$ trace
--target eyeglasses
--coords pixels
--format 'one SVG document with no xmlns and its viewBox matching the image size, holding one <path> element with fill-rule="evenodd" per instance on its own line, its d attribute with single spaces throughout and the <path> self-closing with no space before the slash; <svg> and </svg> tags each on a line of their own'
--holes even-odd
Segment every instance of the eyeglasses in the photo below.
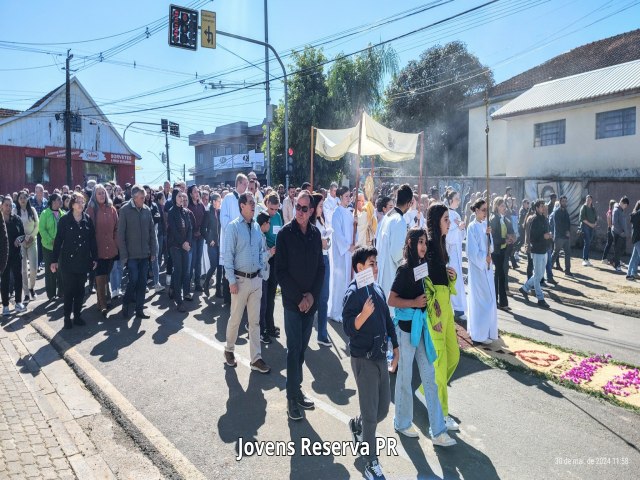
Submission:
<svg viewBox="0 0 640 480">
<path fill-rule="evenodd" d="M 302 211 L 300 212 L 307 213 L 309 209 L 309 207 L 307 206 L 302 206 L 298 204 L 297 203 L 295 207 L 297 211 Z"/>
</svg>

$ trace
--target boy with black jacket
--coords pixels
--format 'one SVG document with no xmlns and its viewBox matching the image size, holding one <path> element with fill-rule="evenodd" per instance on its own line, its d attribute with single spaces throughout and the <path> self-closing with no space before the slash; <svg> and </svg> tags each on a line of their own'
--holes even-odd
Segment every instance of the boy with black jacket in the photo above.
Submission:
<svg viewBox="0 0 640 480">
<path fill-rule="evenodd" d="M 384 478 L 376 454 L 376 427 L 388 414 L 390 402 L 390 389 L 387 359 L 387 338 L 391 339 L 395 363 L 399 357 L 398 344 L 395 330 L 383 291 L 375 282 L 360 289 L 354 279 L 347 289 L 343 302 L 343 328 L 348 337 L 352 368 L 357 385 L 360 409 L 360 415 L 350 420 L 349 424 L 355 443 L 361 442 L 361 453 L 367 460 L 365 476 L 370 479 Z M 352 255 L 352 267 L 356 274 L 369 268 L 373 269 L 373 278 L 377 279 L 377 250 L 372 247 L 360 247 Z"/>
</svg>

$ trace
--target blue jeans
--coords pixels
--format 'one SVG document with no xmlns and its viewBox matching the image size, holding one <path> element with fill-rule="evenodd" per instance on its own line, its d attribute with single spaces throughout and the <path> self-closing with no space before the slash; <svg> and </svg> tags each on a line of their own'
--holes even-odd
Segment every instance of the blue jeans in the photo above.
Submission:
<svg viewBox="0 0 640 480">
<path fill-rule="evenodd" d="M 208 271 L 206 275 L 205 285 L 208 289 L 212 277 L 218 267 L 219 263 L 219 248 L 217 245 L 213 247 L 207 246 L 208 255 L 210 266 Z"/>
<path fill-rule="evenodd" d="M 546 278 L 548 281 L 553 280 L 553 269 L 552 271 L 553 263 L 553 249 L 549 249 L 547 250 L 546 259 Z"/>
<path fill-rule="evenodd" d="M 185 251 L 183 248 L 171 247 L 170 252 L 173 266 L 172 283 L 174 299 L 179 306 L 183 301 L 184 295 L 189 294 L 190 285 L 189 258 L 189 252 Z"/>
<path fill-rule="evenodd" d="M 583 260 L 588 261 L 589 259 L 589 253 L 591 244 L 593 237 L 593 228 L 583 223 L 581 227 L 583 234 L 584 243 L 583 248 Z"/>
<path fill-rule="evenodd" d="M 136 312 L 141 312 L 144 308 L 146 288 L 149 265 L 149 258 L 144 258 L 142 259 L 128 259 L 127 263 L 129 278 L 129 280 L 123 300 L 123 306 L 131 302 L 135 301 L 136 307 Z"/>
<path fill-rule="evenodd" d="M 123 274 L 123 266 L 121 260 L 114 260 L 113 267 L 111 271 L 110 278 L 111 291 L 114 292 L 119 289 L 120 291 Z"/>
<path fill-rule="evenodd" d="M 628 267 L 627 276 L 634 276 L 637 274 L 638 266 L 640 262 L 640 241 L 633 243 L 633 249 L 631 257 L 629 263 Z"/>
<path fill-rule="evenodd" d="M 533 287 L 535 290 L 536 296 L 538 300 L 544 300 L 544 295 L 541 287 L 540 282 L 544 275 L 545 267 L 547 263 L 548 254 L 540 254 L 532 253 L 531 255 L 533 263 L 533 276 L 529 278 L 523 286 L 523 288 L 528 294 Z"/>
<path fill-rule="evenodd" d="M 318 341 L 328 341 L 327 323 L 328 307 L 330 273 L 330 267 L 328 255 L 323 255 L 325 269 L 325 273 L 322 287 L 318 302 L 317 319 Z"/>
<path fill-rule="evenodd" d="M 204 244 L 204 238 L 197 238 L 199 239 L 194 239 L 190 253 L 191 253 L 191 270 L 193 277 L 196 290 L 200 287 L 200 281 L 202 265 L 203 250 Z"/>
<path fill-rule="evenodd" d="M 396 328 L 400 355 L 398 364 L 395 391 L 395 408 L 394 427 L 398 430 L 403 430 L 410 427 L 413 419 L 413 404 L 414 394 L 412 388 L 413 361 L 416 361 L 424 390 L 430 426 L 430 432 L 433 438 L 446 431 L 446 427 L 442 409 L 438 395 L 434 366 L 428 360 L 422 336 L 416 348 L 411 343 L 411 334 Z"/>
<path fill-rule="evenodd" d="M 284 308 L 284 323 L 287 340 L 287 363 L 286 391 L 287 399 L 294 400 L 298 398 L 301 393 L 301 386 L 303 379 L 303 372 L 304 354 L 307 349 L 313 325 L 314 315 L 291 310 Z"/>
</svg>

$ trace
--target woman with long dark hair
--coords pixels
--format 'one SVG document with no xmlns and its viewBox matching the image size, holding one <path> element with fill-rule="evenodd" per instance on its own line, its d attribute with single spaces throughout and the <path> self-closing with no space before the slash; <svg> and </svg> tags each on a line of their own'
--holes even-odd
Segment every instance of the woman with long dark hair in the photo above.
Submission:
<svg viewBox="0 0 640 480">
<path fill-rule="evenodd" d="M 27 191 L 21 191 L 18 196 L 18 201 L 16 204 L 16 215 L 21 219 L 24 230 L 24 240 L 22 243 L 22 286 L 25 299 L 34 300 L 36 296 L 35 291 L 35 285 L 37 277 L 38 263 L 37 237 L 39 229 L 39 218 L 37 213 L 31 204 Z"/>
<path fill-rule="evenodd" d="M 13 275 L 13 285 L 15 296 L 15 309 L 16 313 L 24 312 L 26 309 L 22 302 L 22 250 L 21 245 L 24 239 L 24 229 L 23 224 L 19 217 L 11 212 L 13 203 L 11 196 L 7 196 L 3 198 L 1 206 L 2 212 L 2 220 L 5 224 L 8 238 L 8 258 L 6 266 L 2 272 L 1 283 L 1 293 L 3 308 L 3 316 L 10 316 L 9 298 L 10 298 L 11 275 Z"/>
<path fill-rule="evenodd" d="M 71 313 L 73 312 L 75 325 L 85 325 L 86 323 L 81 316 L 87 278 L 89 271 L 96 268 L 98 256 L 96 238 L 93 223 L 87 214 L 83 212 L 85 202 L 82 193 L 74 192 L 71 196 L 70 205 L 71 211 L 62 217 L 58 224 L 58 229 L 54 243 L 53 262 L 50 267 L 53 273 L 57 273 L 59 261 L 63 279 L 64 293 L 64 328 L 68 329 L 72 328 Z"/>
<path fill-rule="evenodd" d="M 323 259 L 325 268 L 323 284 L 318 301 L 317 336 L 317 341 L 319 345 L 330 347 L 333 345 L 328 337 L 327 326 L 329 291 L 329 284 L 331 277 L 331 272 L 329 260 L 329 250 L 331 247 L 331 241 L 332 229 L 328 226 L 324 216 L 324 196 L 320 193 L 314 193 L 312 196 L 315 206 L 314 213 L 314 218 L 310 218 L 310 223 L 314 224 L 320 232 L 321 236 Z"/>
<path fill-rule="evenodd" d="M 414 360 L 416 361 L 423 387 L 429 420 L 432 439 L 435 445 L 444 446 L 456 445 L 456 441 L 449 437 L 438 394 L 434 365 L 437 355 L 428 326 L 429 320 L 427 314 L 426 277 L 416 280 L 415 269 L 425 263 L 427 252 L 427 235 L 425 229 L 413 228 L 407 232 L 403 253 L 403 260 L 398 269 L 389 294 L 388 305 L 394 308 L 394 320 L 400 353 L 397 369 L 395 392 L 395 405 L 394 428 L 407 437 L 418 437 L 418 432 L 412 424 L 413 416 L 413 398 L 412 377 Z"/>
<path fill-rule="evenodd" d="M 56 296 L 61 297 L 63 290 L 60 273 L 53 273 L 50 268 L 53 256 L 53 245 L 57 232 L 58 222 L 65 212 L 61 209 L 62 201 L 60 195 L 53 193 L 48 200 L 48 206 L 42 213 L 40 220 L 39 229 L 42 241 L 43 257 L 45 268 L 45 288 L 48 299 L 53 300 Z"/>
<path fill-rule="evenodd" d="M 103 316 L 107 315 L 110 300 L 109 287 L 109 280 L 114 260 L 118 254 L 117 237 L 118 215 L 112 201 L 103 185 L 98 183 L 94 189 L 86 211 L 93 223 L 96 239 L 98 257 L 95 272 L 95 281 L 97 297 L 97 306 Z"/>
<path fill-rule="evenodd" d="M 459 426 L 449 415 L 447 385 L 457 367 L 460 355 L 454 321 L 454 315 L 450 298 L 456 294 L 455 285 L 457 275 L 454 269 L 448 266 L 449 258 L 446 248 L 445 239 L 450 227 L 449 210 L 443 203 L 434 203 L 428 209 L 427 221 L 428 243 L 426 256 L 429 273 L 426 281 L 427 291 L 427 306 L 430 332 L 437 354 L 437 358 L 434 363 L 436 383 L 438 387 L 438 394 L 448 430 L 459 430 Z"/>
</svg>

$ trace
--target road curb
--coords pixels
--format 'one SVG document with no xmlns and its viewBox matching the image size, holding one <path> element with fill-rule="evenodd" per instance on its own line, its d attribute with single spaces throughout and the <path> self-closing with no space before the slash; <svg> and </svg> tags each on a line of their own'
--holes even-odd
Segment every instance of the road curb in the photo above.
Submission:
<svg viewBox="0 0 640 480">
<path fill-rule="evenodd" d="M 614 303 L 605 303 L 593 300 L 588 300 L 571 297 L 551 291 L 547 291 L 548 297 L 561 304 L 578 306 L 590 308 L 594 310 L 598 310 L 638 318 L 640 318 L 640 308 L 618 305 Z"/>
<path fill-rule="evenodd" d="M 48 340 L 100 403 L 111 412 L 122 427 L 167 478 L 189 480 L 206 478 L 163 434 L 132 405 L 123 395 L 76 350 L 63 339 L 48 325 L 41 320 L 35 319 L 30 323 L 38 333 Z"/>
</svg>

